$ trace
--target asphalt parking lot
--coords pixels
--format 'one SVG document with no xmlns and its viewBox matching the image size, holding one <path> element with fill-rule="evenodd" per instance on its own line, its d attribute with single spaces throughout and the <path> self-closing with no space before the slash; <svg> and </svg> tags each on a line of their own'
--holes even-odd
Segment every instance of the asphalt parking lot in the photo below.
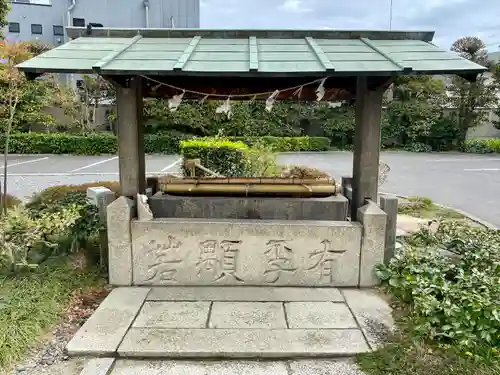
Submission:
<svg viewBox="0 0 500 375">
<path fill-rule="evenodd" d="M 391 167 L 388 177 L 388 181 L 381 187 L 381 191 L 402 195 L 418 195 L 432 198 L 435 202 L 459 208 L 500 227 L 500 157 L 493 155 L 479 155 L 444 153 L 440 154 L 428 154 L 397 152 L 383 152 L 380 159 Z M 118 179 L 118 160 L 117 156 L 12 155 L 8 156 L 8 193 L 21 198 L 25 198 L 49 186 L 64 184 L 75 184 Z M 352 154 L 348 152 L 329 152 L 327 153 L 289 153 L 280 155 L 279 160 L 280 164 L 296 164 L 319 168 L 338 178 L 344 175 L 350 175 L 352 168 Z M 147 174 L 159 174 L 167 172 L 177 172 L 178 168 L 171 165 L 180 157 L 173 155 L 151 155 L 146 158 Z M 5 169 L 0 165 L 0 176 Z"/>
</svg>

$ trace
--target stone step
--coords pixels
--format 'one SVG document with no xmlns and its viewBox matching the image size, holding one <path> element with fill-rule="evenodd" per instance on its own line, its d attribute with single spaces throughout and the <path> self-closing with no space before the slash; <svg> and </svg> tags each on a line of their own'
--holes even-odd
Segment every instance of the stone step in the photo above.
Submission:
<svg viewBox="0 0 500 375">
<path fill-rule="evenodd" d="M 132 358 L 185 358 L 274 358 L 311 357 L 344 357 L 371 350 L 376 345 L 380 335 L 380 327 L 390 327 L 392 323 L 388 304 L 374 291 L 366 290 L 326 288 L 264 287 L 179 287 L 135 288 L 128 287 L 115 289 L 76 334 L 67 346 L 68 354 L 74 356 L 101 356 Z"/>
<path fill-rule="evenodd" d="M 340 357 L 350 356 L 370 350 L 363 336 L 362 332 L 358 329 L 221 329 L 168 329 L 130 328 L 118 350 L 118 356 L 129 358 L 228 358 L 283 358 L 306 357 Z"/>
</svg>

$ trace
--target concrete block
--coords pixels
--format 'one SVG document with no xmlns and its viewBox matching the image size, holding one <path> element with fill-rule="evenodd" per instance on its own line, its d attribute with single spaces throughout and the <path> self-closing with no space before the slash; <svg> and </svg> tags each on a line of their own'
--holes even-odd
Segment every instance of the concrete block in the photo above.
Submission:
<svg viewBox="0 0 500 375">
<path fill-rule="evenodd" d="M 205 358 L 209 357 L 230 358 L 289 358 L 311 356 L 347 356 L 369 351 L 369 348 L 360 330 L 348 329 L 337 330 L 333 329 L 323 330 L 277 329 L 273 330 L 265 329 L 147 329 L 131 328 L 126 335 L 118 350 L 118 355 L 122 357 L 153 358 L 163 357 L 176 358 Z"/>
<path fill-rule="evenodd" d="M 359 260 L 362 228 L 359 223 L 328 221 L 288 221 L 230 220 L 176 219 L 172 218 L 149 221 L 132 221 L 134 285 L 176 285 L 180 286 L 195 285 L 292 286 L 357 286 L 358 280 Z"/>
<path fill-rule="evenodd" d="M 362 372 L 358 366 L 352 360 L 328 360 L 317 359 L 313 360 L 297 360 L 288 362 L 290 367 L 290 371 L 289 375 L 366 375 L 366 373 Z"/>
<path fill-rule="evenodd" d="M 269 302 L 304 301 L 321 301 L 344 302 L 344 298 L 338 288 L 323 287 L 323 288 L 277 287 L 246 287 L 244 286 L 236 288 L 232 286 L 220 286 L 214 287 L 207 286 L 203 287 L 153 287 L 147 298 L 148 301 L 216 301 Z"/>
<path fill-rule="evenodd" d="M 387 215 L 385 235 L 385 245 L 384 260 L 384 264 L 388 264 L 394 256 L 395 252 L 395 248 L 397 233 L 398 202 L 398 198 L 394 196 L 380 196 L 380 207 Z"/>
<path fill-rule="evenodd" d="M 114 289 L 93 314 L 79 330 L 67 345 L 67 350 L 69 355 L 82 356 L 90 355 L 101 356 L 112 356 L 116 351 L 125 334 L 135 318 L 147 296 L 150 290 L 149 288 L 123 288 Z"/>
<path fill-rule="evenodd" d="M 83 369 L 80 373 L 80 375 L 110 375 L 115 359 L 113 358 L 95 358 L 88 361 Z"/>
<path fill-rule="evenodd" d="M 134 322 L 133 327 L 144 328 L 206 328 L 211 302 L 183 302 L 146 302 Z"/>
<path fill-rule="evenodd" d="M 339 195 L 322 198 L 277 198 L 255 197 L 191 197 L 167 195 L 159 193 L 150 199 L 150 206 L 155 217 L 162 218 L 174 217 L 178 218 L 211 219 L 251 219 L 274 220 L 326 220 L 341 221 L 346 220 L 348 203 L 347 199 L 343 196 Z"/>
<path fill-rule="evenodd" d="M 385 250 L 385 236 L 387 215 L 378 205 L 371 201 L 359 209 L 357 217 L 363 226 L 363 235 L 361 248 L 360 275 L 359 287 L 369 287 L 377 285 L 381 282 L 375 274 L 375 265 L 383 263 Z"/>
<path fill-rule="evenodd" d="M 321 302 L 290 302 L 285 304 L 285 311 L 289 328 L 297 329 L 337 329 L 358 328 L 355 320 L 347 305 L 343 303 Z"/>
<path fill-rule="evenodd" d="M 144 361 L 132 360 L 118 360 L 113 371 L 113 375 L 212 375 L 289 375 L 285 363 L 281 362 L 241 361 L 234 360 L 232 361 Z"/>
<path fill-rule="evenodd" d="M 395 330 L 395 324 L 392 315 L 392 309 L 386 300 L 374 290 L 366 289 L 344 289 L 343 293 L 346 299 L 348 305 L 353 312 L 372 349 L 375 350 L 383 343 L 387 340 L 388 336 Z"/>
<path fill-rule="evenodd" d="M 263 328 L 274 329 L 287 328 L 282 303 L 274 302 L 214 302 L 212 308 L 209 324 L 209 328 Z"/>
<path fill-rule="evenodd" d="M 148 196 L 143 194 L 137 194 L 136 205 L 137 203 L 137 215 L 139 220 L 147 221 L 149 220 L 153 220 L 153 213 L 152 213 L 148 203 Z"/>
<path fill-rule="evenodd" d="M 109 251 L 108 255 L 109 263 L 109 283 L 116 286 L 128 286 L 132 285 L 132 254 L 131 231 L 130 224 L 134 214 L 134 202 L 130 199 L 122 196 L 109 205 L 107 211 L 107 223 L 108 245 Z"/>
</svg>

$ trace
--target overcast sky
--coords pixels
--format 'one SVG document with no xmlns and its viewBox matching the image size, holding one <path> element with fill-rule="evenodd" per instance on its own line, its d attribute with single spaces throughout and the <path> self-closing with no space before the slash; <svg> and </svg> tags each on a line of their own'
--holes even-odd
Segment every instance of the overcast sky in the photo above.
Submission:
<svg viewBox="0 0 500 375">
<path fill-rule="evenodd" d="M 206 28 L 264 28 L 349 29 L 388 29 L 390 16 L 390 0 L 201 0 L 201 27 Z M 393 9 L 392 26 L 393 30 L 415 30 L 436 31 L 434 42 L 442 48 L 449 48 L 453 41 L 464 36 L 477 36 L 483 39 L 490 51 L 499 50 L 500 40 L 500 0 L 393 0 Z"/>
</svg>

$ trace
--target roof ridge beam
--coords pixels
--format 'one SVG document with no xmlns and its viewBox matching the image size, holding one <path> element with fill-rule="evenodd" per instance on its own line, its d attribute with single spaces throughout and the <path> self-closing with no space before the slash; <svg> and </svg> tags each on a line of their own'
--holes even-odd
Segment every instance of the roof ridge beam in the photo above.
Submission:
<svg viewBox="0 0 500 375">
<path fill-rule="evenodd" d="M 311 37 L 305 37 L 305 39 L 307 43 L 327 72 L 330 72 L 335 71 L 335 68 L 328 57 L 322 49 L 317 43 L 315 39 Z"/>
<path fill-rule="evenodd" d="M 398 67 L 404 72 L 410 72 L 414 69 L 410 66 L 406 66 L 399 63 L 392 58 L 386 53 L 381 50 L 376 46 L 374 45 L 370 39 L 366 38 L 360 38 L 361 42 L 363 43 L 382 56 L 387 60 Z"/>
<path fill-rule="evenodd" d="M 141 39 L 143 35 L 139 34 L 132 38 L 132 39 L 129 44 L 128 44 L 119 50 L 113 52 L 102 59 L 92 66 L 92 69 L 98 73 L 103 69 L 103 67 L 110 63 L 110 62 L 123 53 L 129 48 L 136 43 Z"/>
<path fill-rule="evenodd" d="M 257 38 L 254 36 L 250 36 L 249 39 L 249 68 L 250 72 L 257 72 L 259 69 L 259 60 L 258 53 Z"/>
<path fill-rule="evenodd" d="M 180 71 L 184 69 L 184 68 L 194 51 L 201 39 L 201 36 L 196 36 L 192 38 L 192 39 L 174 66 L 173 70 L 176 71 Z"/>
</svg>

